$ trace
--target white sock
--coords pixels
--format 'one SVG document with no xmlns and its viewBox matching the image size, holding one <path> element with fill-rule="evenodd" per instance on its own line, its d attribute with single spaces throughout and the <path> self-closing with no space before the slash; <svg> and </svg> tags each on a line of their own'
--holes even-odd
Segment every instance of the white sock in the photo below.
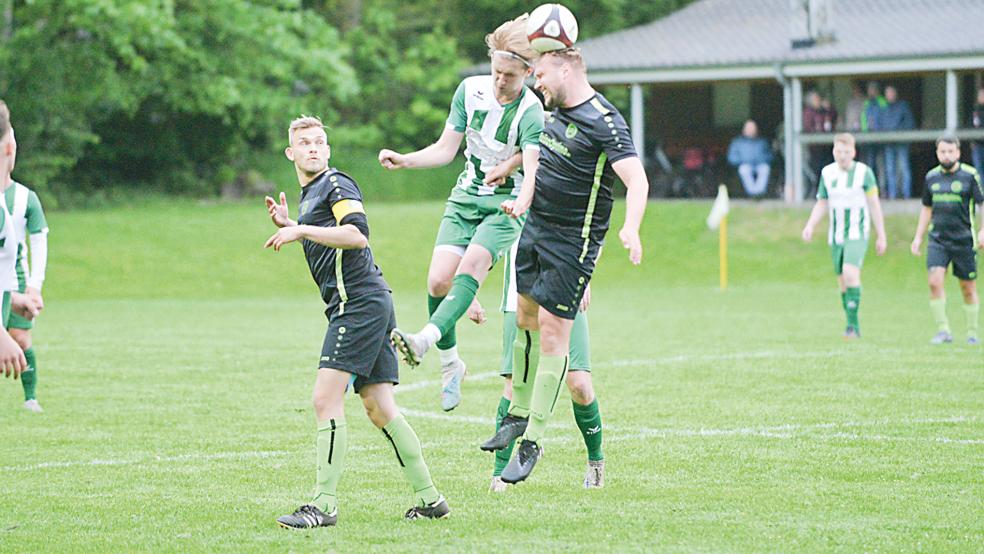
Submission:
<svg viewBox="0 0 984 554">
<path fill-rule="evenodd" d="M 419 336 L 423 338 L 427 343 L 428 349 L 434 346 L 441 337 L 441 333 L 438 327 L 431 323 L 429 323 L 420 331 Z"/>
<path fill-rule="evenodd" d="M 458 361 L 459 357 L 456 345 L 446 350 L 438 349 L 441 364 L 446 365 Z"/>
</svg>

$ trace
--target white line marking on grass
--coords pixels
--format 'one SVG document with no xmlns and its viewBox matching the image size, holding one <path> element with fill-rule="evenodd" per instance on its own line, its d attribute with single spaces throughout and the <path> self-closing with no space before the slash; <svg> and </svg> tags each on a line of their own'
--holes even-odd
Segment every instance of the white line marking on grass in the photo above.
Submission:
<svg viewBox="0 0 984 554">
<path fill-rule="evenodd" d="M 639 359 L 631 359 L 615 360 L 606 364 L 598 364 L 616 367 L 629 367 L 701 361 L 734 361 L 752 359 L 764 359 L 781 358 L 785 359 L 806 358 L 816 358 L 834 356 L 844 353 L 840 351 L 805 352 L 769 350 L 771 351 L 743 352 L 724 354 L 687 354 Z"/>
<path fill-rule="evenodd" d="M 431 387 L 441 387 L 441 379 L 432 379 L 405 384 L 401 384 L 395 387 L 394 392 L 399 393 L 408 392 Z M 499 377 L 499 373 L 495 372 L 488 372 L 472 375 L 466 375 L 465 382 L 482 381 L 495 377 Z"/>
<path fill-rule="evenodd" d="M 886 419 L 867 421 L 830 422 L 814 424 L 786 424 L 775 426 L 729 428 L 707 428 L 689 429 L 623 428 L 605 424 L 603 428 L 611 434 L 608 440 L 623 441 L 650 438 L 687 437 L 715 437 L 748 436 L 779 439 L 810 438 L 828 439 L 845 438 L 857 440 L 886 441 L 927 441 L 948 444 L 984 444 L 984 440 L 972 439 L 954 439 L 946 437 L 898 437 L 841 432 L 829 434 L 811 434 L 810 430 L 820 430 L 859 427 L 881 427 L 891 425 L 926 425 L 931 424 L 975 422 L 979 418 L 964 416 L 950 416 L 941 418 L 922 418 L 891 420 Z M 494 425 L 494 419 L 485 417 L 457 415 L 402 408 L 402 413 L 411 417 L 488 426 Z M 567 428 L 571 426 L 558 422 L 551 422 L 548 428 Z M 568 442 L 558 436 L 553 442 Z"/>
<path fill-rule="evenodd" d="M 279 450 L 275 451 L 260 451 L 226 452 L 208 454 L 192 453 L 169 456 L 147 456 L 140 458 L 127 460 L 113 459 L 100 459 L 84 461 L 49 462 L 25 465 L 0 467 L 0 471 L 27 471 L 85 466 L 89 467 L 100 466 L 118 466 L 160 463 L 170 463 L 188 461 L 242 460 L 251 459 L 261 459 L 283 457 L 296 455 L 297 452 Z M 349 446 L 347 451 L 364 451 L 378 449 L 377 447 L 357 446 Z"/>
</svg>

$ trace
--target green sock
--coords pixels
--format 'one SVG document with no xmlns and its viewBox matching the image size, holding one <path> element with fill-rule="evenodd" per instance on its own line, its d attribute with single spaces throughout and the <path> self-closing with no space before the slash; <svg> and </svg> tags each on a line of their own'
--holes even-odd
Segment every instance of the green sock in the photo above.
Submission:
<svg viewBox="0 0 984 554">
<path fill-rule="evenodd" d="M 456 346 L 456 329 L 453 324 L 448 331 L 444 333 L 436 345 L 439 350 L 447 350 Z M 428 312 L 430 318 L 433 315 L 445 298 L 428 295 Z"/>
<path fill-rule="evenodd" d="M 441 497 L 432 481 L 428 468 L 424 460 L 419 439 L 402 414 L 399 414 L 382 428 L 383 433 L 393 446 L 398 460 L 408 481 L 411 485 L 419 505 L 426 505 L 437 501 Z"/>
<path fill-rule="evenodd" d="M 452 282 L 452 288 L 431 316 L 429 322 L 438 327 L 442 335 L 442 339 L 451 332 L 457 322 L 466 312 L 473 300 L 479 287 L 478 281 L 470 275 L 460 274 L 455 276 Z"/>
<path fill-rule="evenodd" d="M 935 299 L 931 299 L 929 303 L 931 310 L 937 326 L 938 331 L 943 332 L 950 332 L 946 311 L 946 301 L 945 297 Z"/>
<path fill-rule="evenodd" d="M 844 311 L 846 315 L 847 313 L 847 306 L 846 295 L 846 291 L 841 291 L 842 308 Z"/>
<path fill-rule="evenodd" d="M 602 450 L 602 422 L 598 403 L 596 398 L 591 404 L 585 405 L 578 404 L 572 400 L 573 411 L 576 423 L 582 434 L 588 453 L 588 459 L 594 461 L 602 460 L 604 457 Z"/>
<path fill-rule="evenodd" d="M 568 360 L 567 356 L 554 356 L 542 355 L 533 388 L 533 394 L 530 411 L 530 418 L 524 438 L 537 443 L 543 438 L 549 418 L 553 414 L 566 373 Z"/>
<path fill-rule="evenodd" d="M 539 332 L 519 329 L 514 347 L 513 380 L 512 378 L 513 397 L 509 409 L 509 414 L 519 417 L 525 417 L 529 416 L 540 353 Z"/>
<path fill-rule="evenodd" d="M 344 420 L 329 419 L 318 423 L 317 444 L 317 480 L 314 498 L 311 503 L 323 512 L 330 513 L 335 510 L 337 505 L 336 488 L 344 468 L 344 463 L 347 447 L 347 426 Z"/>
<path fill-rule="evenodd" d="M 27 364 L 27 370 L 21 374 L 22 385 L 24 393 L 25 401 L 36 399 L 37 372 L 35 352 L 32 347 L 24 351 Z"/>
<path fill-rule="evenodd" d="M 516 440 L 512 440 L 506 448 L 495 452 L 495 458 L 493 476 L 499 476 L 511 458 L 511 454 Z M 502 421 L 507 414 L 510 404 L 510 400 L 504 396 L 500 398 L 496 416 L 496 432 L 501 426 Z"/>
<path fill-rule="evenodd" d="M 964 304 L 964 310 L 966 318 L 967 332 L 968 337 L 978 338 L 978 330 L 979 310 L 980 306 L 978 302 L 974 304 Z M 29 364 L 31 363 L 29 359 Z"/>
<path fill-rule="evenodd" d="M 861 287 L 848 287 L 845 293 L 845 308 L 847 315 L 847 324 L 859 330 L 859 321 L 858 314 L 861 296 Z"/>
</svg>

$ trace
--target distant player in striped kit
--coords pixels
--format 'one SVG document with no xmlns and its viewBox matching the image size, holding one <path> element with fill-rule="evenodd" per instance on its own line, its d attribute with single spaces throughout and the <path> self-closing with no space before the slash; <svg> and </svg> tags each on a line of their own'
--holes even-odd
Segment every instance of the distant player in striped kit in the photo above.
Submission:
<svg viewBox="0 0 984 554">
<path fill-rule="evenodd" d="M 835 162 L 822 168 L 816 203 L 802 232 L 803 241 L 811 241 L 814 229 L 826 211 L 830 213 L 828 239 L 841 293 L 842 305 L 846 315 L 847 325 L 844 335 L 846 339 L 860 338 L 860 328 L 858 315 L 861 296 L 861 270 L 868 243 L 870 227 L 873 220 L 876 232 L 876 251 L 878 255 L 884 254 L 887 244 L 883 217 L 874 173 L 870 167 L 854 160 L 856 153 L 854 135 L 844 133 L 835 136 L 833 151 Z"/>
<path fill-rule="evenodd" d="M 43 305 L 41 289 L 45 276 L 47 257 L 47 243 L 48 227 L 40 201 L 36 193 L 20 183 L 9 180 L 4 191 L 4 200 L 11 217 L 16 237 L 17 264 L 16 271 L 19 293 L 27 295 L 41 309 Z M 36 355 L 33 348 L 31 332 L 33 321 L 19 314 L 15 311 L 11 311 L 4 323 L 11 336 L 24 351 L 27 367 L 21 376 L 25 399 L 24 407 L 28 410 L 39 414 L 43 410 L 36 397 L 37 375 Z M 28 251 L 31 255 L 28 264 Z"/>
<path fill-rule="evenodd" d="M 524 219 L 511 218 L 500 210 L 501 202 L 515 198 L 524 182 L 532 180 L 539 155 L 539 139 L 544 125 L 542 105 L 534 93 L 524 85 L 536 56 L 526 37 L 526 15 L 498 26 L 486 39 L 491 60 L 491 75 L 467 77 L 455 91 L 445 129 L 436 143 L 416 152 L 404 154 L 385 149 L 379 152 L 379 162 L 388 169 L 439 167 L 449 163 L 456 157 L 461 141 L 465 141 L 465 167 L 451 193 L 438 231 L 428 275 L 428 297 L 429 321 L 417 334 L 406 333 L 396 328 L 392 339 L 408 364 L 415 367 L 428 350 L 436 344 L 441 360 L 443 388 L 441 402 L 443 411 L 453 410 L 460 402 L 460 386 L 466 369 L 457 352 L 455 324 L 466 312 L 489 271 L 520 235 Z M 520 152 L 522 156 L 522 169 L 518 169 L 509 161 Z"/>
</svg>

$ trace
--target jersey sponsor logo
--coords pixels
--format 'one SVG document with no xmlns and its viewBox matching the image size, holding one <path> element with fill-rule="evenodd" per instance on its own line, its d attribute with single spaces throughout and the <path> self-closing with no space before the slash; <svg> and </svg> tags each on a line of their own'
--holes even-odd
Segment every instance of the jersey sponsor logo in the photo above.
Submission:
<svg viewBox="0 0 984 554">
<path fill-rule="evenodd" d="M 545 133 L 542 133 L 540 137 L 540 143 L 542 144 L 551 150 L 565 157 L 570 158 L 571 154 L 570 150 L 561 142 Z"/>
<path fill-rule="evenodd" d="M 570 308 L 567 306 L 561 304 L 557 304 L 555 308 L 561 311 L 566 312 L 570 311 Z"/>
<path fill-rule="evenodd" d="M 567 127 L 565 135 L 568 139 L 572 139 L 576 136 L 578 132 L 578 128 L 574 123 L 570 123 Z"/>
</svg>

